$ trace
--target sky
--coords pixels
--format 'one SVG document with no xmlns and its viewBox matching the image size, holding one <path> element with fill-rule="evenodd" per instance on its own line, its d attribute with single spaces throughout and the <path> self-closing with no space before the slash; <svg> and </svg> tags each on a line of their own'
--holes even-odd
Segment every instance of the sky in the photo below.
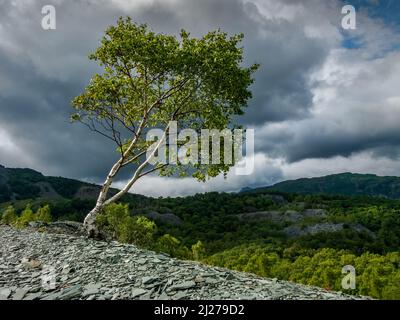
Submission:
<svg viewBox="0 0 400 320">
<path fill-rule="evenodd" d="M 147 24 L 156 32 L 176 34 L 183 28 L 197 37 L 219 27 L 230 34 L 244 33 L 244 66 L 259 62 L 261 66 L 254 76 L 255 81 L 251 88 L 253 96 L 240 122 L 255 130 L 255 169 L 252 175 L 239 176 L 231 172 L 226 179 L 218 177 L 203 184 L 189 178 L 164 178 L 156 176 L 147 176 L 134 185 L 131 192 L 155 196 L 177 196 L 209 191 L 235 191 L 245 187 L 265 186 L 287 179 L 318 176 L 343 172 L 373 173 L 380 175 L 400 175 L 400 1 L 394 0 L 319 1 L 315 0 L 52 0 L 0 0 L 0 164 L 10 167 L 29 167 L 48 175 L 68 177 L 97 183 L 101 183 L 117 157 L 114 146 L 82 125 L 70 123 L 71 100 L 83 91 L 94 73 L 102 70 L 86 57 L 97 47 L 106 27 L 114 24 L 119 16 L 131 16 L 134 21 Z M 42 6 L 51 4 L 56 8 L 56 30 L 42 30 Z M 342 7 L 349 4 L 356 8 L 356 29 L 342 29 Z M 114 185 L 120 188 L 128 177 L 127 171 Z"/>
</svg>

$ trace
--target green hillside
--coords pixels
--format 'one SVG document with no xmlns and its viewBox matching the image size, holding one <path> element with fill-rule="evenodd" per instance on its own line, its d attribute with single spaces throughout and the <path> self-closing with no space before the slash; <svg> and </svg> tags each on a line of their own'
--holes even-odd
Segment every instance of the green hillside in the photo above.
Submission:
<svg viewBox="0 0 400 320">
<path fill-rule="evenodd" d="M 349 264 L 356 267 L 358 288 L 347 292 L 370 295 L 376 298 L 400 299 L 400 200 L 388 198 L 396 195 L 395 183 L 400 178 L 382 177 L 370 175 L 341 174 L 327 177 L 283 182 L 271 188 L 266 188 L 237 193 L 222 193 L 212 192 L 177 198 L 154 198 L 130 194 L 120 200 L 128 206 L 113 205 L 100 221 L 104 229 L 116 235 L 118 240 L 143 246 L 142 240 L 146 239 L 147 247 L 152 250 L 164 252 L 178 258 L 198 260 L 213 265 L 254 273 L 268 277 L 288 280 L 322 287 L 332 290 L 341 290 L 342 267 Z M 94 205 L 100 187 L 74 180 L 54 177 L 48 177 L 29 169 L 8 169 L 1 167 L 0 173 L 1 196 L 3 200 L 0 204 L 0 215 L 5 215 L 11 204 L 18 218 L 22 217 L 26 208 L 36 211 L 48 204 L 53 220 L 70 220 L 81 221 Z M 379 197 L 360 194 L 363 190 Z M 338 195 L 328 194 L 345 192 L 352 195 Z M 153 221 L 148 222 L 144 216 Z"/>
<path fill-rule="evenodd" d="M 45 198 L 73 198 L 78 192 L 81 187 L 86 186 L 95 186 L 76 180 L 58 177 L 47 177 L 34 170 L 25 168 L 6 168 L 0 165 L 0 202 L 29 199 L 42 197 Z"/>
<path fill-rule="evenodd" d="M 320 194 L 353 195 L 363 195 L 383 197 L 393 199 L 400 199 L 400 177 L 384 176 L 379 176 L 372 174 L 340 173 L 342 174 L 337 174 L 320 177 L 310 178 L 303 178 L 295 180 L 289 180 L 278 183 L 272 186 L 248 190 L 245 192 L 258 192 L 268 190 L 300 194 Z"/>
<path fill-rule="evenodd" d="M 67 199 L 94 200 L 97 198 L 100 188 L 98 185 L 67 178 L 46 176 L 34 170 L 26 168 L 6 168 L 0 164 L 0 203 L 5 202 L 33 199 L 56 200 Z M 125 201 L 135 200 L 138 198 L 146 198 L 143 196 L 130 194 L 125 197 Z M 116 193 L 117 189 L 111 189 L 110 194 Z"/>
</svg>

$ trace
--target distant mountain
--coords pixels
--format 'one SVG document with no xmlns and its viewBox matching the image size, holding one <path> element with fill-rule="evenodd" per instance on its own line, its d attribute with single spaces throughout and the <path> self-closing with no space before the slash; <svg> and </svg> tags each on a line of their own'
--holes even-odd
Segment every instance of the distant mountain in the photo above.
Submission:
<svg viewBox="0 0 400 320">
<path fill-rule="evenodd" d="M 24 168 L 6 168 L 0 164 L 0 202 L 40 198 L 45 199 L 72 199 L 93 200 L 97 198 L 100 190 L 100 186 L 72 179 L 57 177 L 51 177 L 45 176 L 35 170 Z M 135 198 L 140 197 L 146 198 L 142 196 L 130 194 L 125 197 Z M 115 189 L 111 189 L 111 195 L 118 191 Z"/>
<path fill-rule="evenodd" d="M 380 176 L 369 174 L 342 173 L 327 176 L 284 181 L 271 186 L 252 189 L 248 187 L 242 189 L 239 193 L 260 192 L 280 192 L 302 194 L 318 194 L 359 195 L 376 196 L 394 199 L 400 199 L 400 177 Z M 0 203 L 10 201 L 41 198 L 44 199 L 75 199 L 92 200 L 96 199 L 100 190 L 100 186 L 68 178 L 46 176 L 34 170 L 25 168 L 6 168 L 0 164 Z M 141 195 L 127 194 L 123 200 L 127 201 L 139 199 L 150 198 Z M 111 195 L 118 191 L 115 189 L 111 189 Z"/>
<path fill-rule="evenodd" d="M 275 191 L 300 194 L 326 194 L 349 195 L 351 196 L 356 195 L 376 196 L 394 199 L 400 199 L 400 177 L 388 176 L 379 176 L 372 174 L 359 174 L 346 172 L 348 173 L 335 174 L 321 177 L 305 178 L 284 181 L 271 186 L 247 190 L 244 192 L 252 192 Z"/>
</svg>

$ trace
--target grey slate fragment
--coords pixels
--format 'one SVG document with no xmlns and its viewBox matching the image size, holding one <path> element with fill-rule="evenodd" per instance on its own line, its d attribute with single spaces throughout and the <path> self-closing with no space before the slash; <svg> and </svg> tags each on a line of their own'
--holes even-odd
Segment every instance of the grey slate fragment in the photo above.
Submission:
<svg viewBox="0 0 400 320">
<path fill-rule="evenodd" d="M 134 299 L 157 299 L 161 300 L 176 299 L 298 299 L 364 299 L 368 297 L 351 296 L 343 293 L 327 291 L 321 288 L 302 285 L 280 280 L 264 278 L 258 276 L 205 265 L 197 262 L 177 260 L 164 254 L 143 250 L 132 245 L 97 241 L 73 234 L 38 232 L 30 230 L 18 230 L 8 226 L 0 225 L 0 299 L 50 300 L 93 299 L 99 300 Z M 23 257 L 41 262 L 43 266 L 50 266 L 54 268 L 55 286 L 49 290 L 42 285 L 42 270 L 38 268 L 25 268 L 20 264 Z"/>
</svg>

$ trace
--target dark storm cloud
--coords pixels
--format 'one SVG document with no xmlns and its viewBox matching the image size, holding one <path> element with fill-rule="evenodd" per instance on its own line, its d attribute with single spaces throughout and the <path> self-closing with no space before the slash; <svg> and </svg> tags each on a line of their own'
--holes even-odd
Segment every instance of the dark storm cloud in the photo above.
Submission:
<svg viewBox="0 0 400 320">
<path fill-rule="evenodd" d="M 140 21 L 145 21 L 157 31 L 168 32 L 176 32 L 182 28 L 189 30 L 194 36 L 201 36 L 210 30 L 219 28 L 231 34 L 241 33 L 245 35 L 243 43 L 245 55 L 245 66 L 256 62 L 262 65 L 255 75 L 255 83 L 252 88 L 253 96 L 245 115 L 241 121 L 250 125 L 255 125 L 270 121 L 279 121 L 302 118 L 307 116 L 312 105 L 312 98 L 311 89 L 308 83 L 308 76 L 313 70 L 321 65 L 328 52 L 324 42 L 319 39 L 308 37 L 298 24 L 282 19 L 266 19 L 259 11 L 255 4 L 236 0 L 205 0 L 201 1 L 184 1 L 177 6 L 172 7 L 162 3 L 132 14 Z"/>
<path fill-rule="evenodd" d="M 398 158 L 398 153 L 391 152 L 394 146 L 400 145 L 400 141 L 399 130 L 385 132 L 375 135 L 372 137 L 365 134 L 365 132 L 360 132 L 357 134 L 347 134 L 344 132 L 333 135 L 328 133 L 318 132 L 317 134 L 314 132 L 309 132 L 302 137 L 302 141 L 292 141 L 284 147 L 284 151 L 289 162 L 294 162 L 309 158 L 329 158 L 338 155 L 347 157 L 358 152 L 366 150 L 374 150 L 381 155 L 391 155 L 392 158 Z"/>
<path fill-rule="evenodd" d="M 400 53 L 396 51 L 390 53 L 383 58 L 372 60 L 359 58 L 364 52 L 350 53 L 344 50 L 329 60 L 325 69 L 331 70 L 329 79 L 323 72 L 323 78 L 328 80 L 321 81 L 317 93 L 316 111 L 311 118 L 274 125 L 261 129 L 259 141 L 257 147 L 261 150 L 283 157 L 290 162 L 294 162 L 311 158 L 330 158 L 338 155 L 346 157 L 365 151 L 371 151 L 373 155 L 395 159 L 399 159 L 400 129 L 398 122 L 400 118 L 400 98 L 398 88 L 398 84 L 400 80 Z"/>
<path fill-rule="evenodd" d="M 208 1 L 183 1 L 177 5 L 166 2 L 157 2 L 152 5 L 137 6 L 126 11 L 106 1 L 83 1 L 62 1 L 54 3 L 57 11 L 57 30 L 45 31 L 41 29 L 41 7 L 52 2 L 40 1 L 23 3 L 3 1 L 0 5 L 3 46 L 0 46 L 0 76 L 2 87 L 0 95 L 0 124 L 10 135 L 14 143 L 27 151 L 27 157 L 34 159 L 38 169 L 50 174 L 60 174 L 73 177 L 86 177 L 94 179 L 102 177 L 115 157 L 110 151 L 110 144 L 101 137 L 97 137 L 78 125 L 71 125 L 68 120 L 71 111 L 70 102 L 75 95 L 79 94 L 94 72 L 98 71 L 97 67 L 87 59 L 87 54 L 96 48 L 104 30 L 108 25 L 113 24 L 119 15 L 130 14 L 137 22 L 146 22 L 156 31 L 176 34 L 184 27 L 196 36 L 200 36 L 212 29 L 221 28 L 231 34 L 243 32 L 245 36 L 246 65 L 256 62 L 263 64 L 256 76 L 256 83 L 253 88 L 254 96 L 244 120 L 249 123 L 258 123 L 304 117 L 310 108 L 312 96 L 306 82 L 307 73 L 321 62 L 326 54 L 323 47 L 318 41 L 307 38 L 301 28 L 284 20 L 268 21 L 261 16 L 256 6 L 235 0 Z"/>
<path fill-rule="evenodd" d="M 104 175 L 107 166 L 114 158 L 110 151 L 110 144 L 87 132 L 86 128 L 74 125 L 69 122 L 70 107 L 69 102 L 81 89 L 79 85 L 54 79 L 49 79 L 35 73 L 32 67 L 28 68 L 5 63 L 4 59 L 0 64 L 0 70 L 9 76 L 8 80 L 19 85 L 20 92 L 7 91 L 0 95 L 1 116 L 0 121 L 2 129 L 6 128 L 14 143 L 24 150 L 27 158 L 34 157 L 37 163 L 41 164 L 40 168 L 50 174 L 61 174 L 60 167 L 64 167 L 70 177 L 95 178 Z M 107 161 L 98 162 L 99 156 Z"/>
<path fill-rule="evenodd" d="M 355 113 L 348 123 L 338 126 L 335 118 L 331 121 L 328 119 L 309 120 L 299 123 L 288 123 L 280 127 L 272 127 L 264 131 L 260 130 L 256 136 L 256 152 L 265 153 L 274 158 L 284 158 L 288 164 L 307 159 L 325 159 L 334 157 L 339 155 L 344 157 L 348 157 L 364 151 L 371 151 L 373 156 L 386 157 L 395 160 L 400 158 L 400 128 L 391 121 L 382 121 L 383 113 L 392 114 L 394 120 L 399 118 L 399 113 L 382 109 L 382 115 L 370 115 L 370 121 L 376 124 L 368 123 L 365 117 L 359 116 Z M 365 126 L 359 125 L 365 122 Z"/>
<path fill-rule="evenodd" d="M 104 28 L 120 14 L 110 17 L 113 13 L 87 2 L 65 2 L 57 7 L 57 31 L 43 31 L 40 26 L 42 3 L 36 1 L 34 6 L 20 7 L 11 6 L 9 2 L 2 2 L 0 11 L 2 14 L 1 25 L 6 27 L 7 34 L 1 34 L 4 45 L 0 49 L 0 127 L 7 132 L 13 143 L 23 150 L 25 159 L 32 159 L 36 169 L 50 174 L 97 180 L 102 177 L 115 157 L 111 151 L 114 147 L 109 143 L 87 131 L 84 127 L 69 123 L 69 117 L 72 110 L 70 102 L 83 88 L 96 68 L 93 64 L 88 63 L 87 54 L 95 48 Z M 92 18 L 92 23 L 85 23 L 87 18 Z M 6 165 L 13 166 L 10 160 Z M 0 164 L 3 158 L 0 154 Z M 109 16 L 108 20 L 103 18 Z"/>
<path fill-rule="evenodd" d="M 1 155 L 11 144 L 19 147 L 34 168 L 48 174 L 90 179 L 100 182 L 116 157 L 113 146 L 101 136 L 97 136 L 78 124 L 71 125 L 68 120 L 72 109 L 69 102 L 83 90 L 93 74 L 101 69 L 87 59 L 87 55 L 96 48 L 106 27 L 115 23 L 120 15 L 129 15 L 136 21 L 147 24 L 157 32 L 178 34 L 181 28 L 185 28 L 194 36 L 200 36 L 213 29 L 220 28 L 230 34 L 244 33 L 245 66 L 256 62 L 261 64 L 252 87 L 253 95 L 245 116 L 240 120 L 250 127 L 256 127 L 256 147 L 258 152 L 271 158 L 283 158 L 290 162 L 311 158 L 327 158 L 338 155 L 348 156 L 356 152 L 369 150 L 392 157 L 398 156 L 394 151 L 399 144 L 398 124 L 392 123 L 397 114 L 393 111 L 398 105 L 396 89 L 400 80 L 388 71 L 399 74 L 394 67 L 400 63 L 398 55 L 386 60 L 386 53 L 380 56 L 383 62 L 372 65 L 371 59 L 393 35 L 382 26 L 358 16 L 363 27 L 354 32 L 375 50 L 363 49 L 352 55 L 341 55 L 338 61 L 327 62 L 333 50 L 338 48 L 342 39 L 338 29 L 340 25 L 340 2 L 324 2 L 312 0 L 296 1 L 258 1 L 254 3 L 236 0 L 178 0 L 132 2 L 119 0 L 110 1 L 100 0 L 53 1 L 57 11 L 57 30 L 45 31 L 41 29 L 41 6 L 53 3 L 47 1 L 0 1 L 0 130 L 9 140 L 6 148 L 0 138 L 0 162 L 13 167 L 12 155 Z M 326 90 L 337 89 L 336 95 L 327 103 L 321 98 L 315 99 L 316 86 Z M 329 71 L 318 81 L 311 81 L 311 75 L 323 66 Z M 268 166 L 268 161 L 264 159 L 259 167 Z M 246 184 L 264 182 L 249 179 Z M 271 164 L 271 172 L 280 172 Z M 20 158 L 16 163 L 25 163 Z M 385 98 L 393 98 L 388 103 Z M 338 110 L 333 115 L 330 110 Z"/>
</svg>

